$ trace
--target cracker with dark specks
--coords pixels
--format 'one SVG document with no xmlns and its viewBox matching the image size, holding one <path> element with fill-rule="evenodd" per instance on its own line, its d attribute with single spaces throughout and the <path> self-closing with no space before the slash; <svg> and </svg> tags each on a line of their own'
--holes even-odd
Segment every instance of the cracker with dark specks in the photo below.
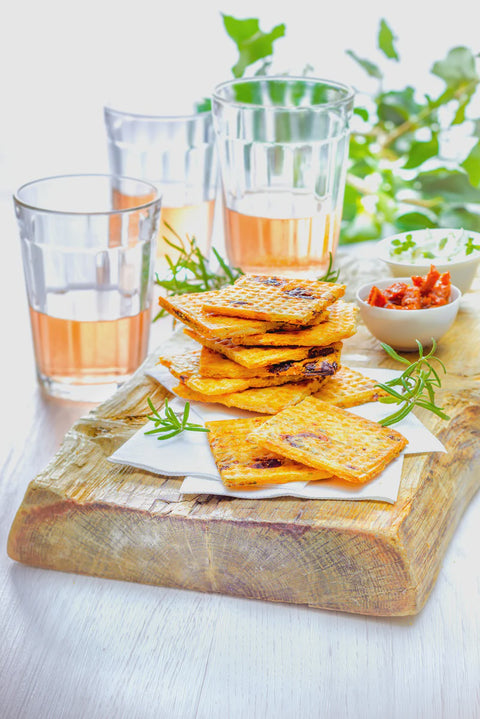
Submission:
<svg viewBox="0 0 480 719">
<path fill-rule="evenodd" d="M 270 347 L 277 346 L 324 346 L 345 339 L 354 335 L 357 328 L 357 321 L 358 309 L 353 303 L 349 303 L 339 300 L 330 305 L 326 311 L 329 315 L 319 323 L 306 328 L 289 330 L 270 330 L 261 334 L 251 334 L 247 336 L 234 338 L 234 342 L 242 346 L 266 346 Z"/>
<path fill-rule="evenodd" d="M 392 460 L 398 456 L 407 443 L 407 439 L 396 430 L 358 416 L 313 397 L 308 397 L 301 402 L 280 412 L 274 417 L 268 420 L 252 433 L 252 439 L 265 448 L 304 464 L 324 470 L 347 481 L 355 483 L 366 483 L 378 475 Z"/>
<path fill-rule="evenodd" d="M 295 326 L 280 322 L 272 322 L 211 314 L 203 309 L 203 304 L 215 295 L 216 291 L 196 293 L 188 293 L 166 297 L 160 296 L 158 300 L 160 306 L 175 318 L 204 336 L 220 338 L 227 338 L 261 333 L 274 329 L 291 329 Z M 319 316 L 318 321 L 323 317 Z"/>
<path fill-rule="evenodd" d="M 302 279 L 257 275 L 243 275 L 235 283 L 205 297 L 203 305 L 204 310 L 215 314 L 267 321 L 280 322 L 301 326 L 312 324 L 324 311 L 330 305 L 345 294 L 345 285 Z"/>
<path fill-rule="evenodd" d="M 330 345 L 314 346 L 310 347 L 302 346 L 278 346 L 274 347 L 258 346 L 238 346 L 228 339 L 221 340 L 212 338 L 206 338 L 187 328 L 184 331 L 187 336 L 206 347 L 249 369 L 261 369 L 266 366 L 286 361 L 296 361 L 306 359 L 313 359 L 330 353 Z"/>
<path fill-rule="evenodd" d="M 379 397 L 386 396 L 387 393 L 378 386 L 375 380 L 368 377 L 359 372 L 345 366 L 342 366 L 336 374 L 328 378 L 322 386 L 319 391 L 314 394 L 316 398 L 343 408 L 358 406 L 364 403 L 376 401 Z"/>
<path fill-rule="evenodd" d="M 278 387 L 256 388 L 249 389 L 239 392 L 217 395 L 206 395 L 194 391 L 182 383 L 172 389 L 174 393 L 187 400 L 208 403 L 218 403 L 230 407 L 234 407 L 263 414 L 275 414 L 289 406 L 297 403 L 320 388 L 323 379 L 284 384 Z"/>
<path fill-rule="evenodd" d="M 254 418 L 216 421 L 206 422 L 205 426 L 209 429 L 208 438 L 213 455 L 224 485 L 230 488 L 240 488 L 249 489 L 271 484 L 278 484 L 296 481 L 314 481 L 328 478 L 327 472 L 309 467 L 260 447 L 249 435 L 265 421 L 266 417 Z"/>
<path fill-rule="evenodd" d="M 299 361 L 287 360 L 262 367 L 246 368 L 216 352 L 203 346 L 200 355 L 200 373 L 203 377 L 222 378 L 239 378 L 281 376 L 287 376 L 297 381 L 314 377 L 322 377 L 334 375 L 340 367 L 340 362 L 342 343 L 336 343 L 328 348 L 323 348 L 314 359 L 307 358 Z"/>
</svg>

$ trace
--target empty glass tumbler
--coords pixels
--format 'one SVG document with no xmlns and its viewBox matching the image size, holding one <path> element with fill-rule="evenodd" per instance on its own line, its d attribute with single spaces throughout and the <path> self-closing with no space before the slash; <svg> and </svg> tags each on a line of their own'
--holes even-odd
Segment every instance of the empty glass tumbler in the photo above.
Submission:
<svg viewBox="0 0 480 719">
<path fill-rule="evenodd" d="M 343 84 L 315 78 L 279 76 L 257 76 L 223 83 L 214 90 L 212 105 L 223 191 L 225 246 L 230 263 L 248 272 L 281 273 L 296 276 L 316 276 L 327 267 L 330 255 L 334 256 L 339 237 L 349 145 L 349 124 L 353 108 L 354 93 L 351 88 Z"/>
<path fill-rule="evenodd" d="M 165 255 L 169 254 L 173 260 L 176 256 L 175 250 L 164 242 L 164 237 L 178 245 L 178 235 L 184 242 L 187 235 L 194 238 L 204 254 L 208 254 L 212 237 L 216 189 L 217 167 L 212 117 L 209 111 L 190 115 L 168 116 L 134 114 L 105 106 L 104 115 L 108 145 L 109 166 L 111 173 L 143 178 L 154 183 L 162 194 L 161 223 L 157 247 L 157 257 L 160 265 L 165 263 Z M 131 202 L 137 202 L 139 198 L 124 196 L 120 199 L 127 208 Z"/>
<path fill-rule="evenodd" d="M 47 178 L 24 184 L 14 195 L 14 204 L 19 228 L 37 374 L 40 383 L 48 394 L 73 400 L 100 401 L 107 397 L 137 369 L 147 354 L 151 320 L 155 250 L 162 201 L 155 186 L 143 181 L 106 175 L 72 175 Z M 118 208 L 118 193 L 145 198 L 143 204 L 126 209 Z"/>
</svg>

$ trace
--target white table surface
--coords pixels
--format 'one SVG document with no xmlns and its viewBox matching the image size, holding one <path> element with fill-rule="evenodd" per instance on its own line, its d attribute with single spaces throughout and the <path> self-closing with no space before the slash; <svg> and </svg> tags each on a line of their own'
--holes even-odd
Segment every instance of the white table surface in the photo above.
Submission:
<svg viewBox="0 0 480 719">
<path fill-rule="evenodd" d="M 0 393 L 1 420 L 0 433 L 0 719 L 111 719 L 191 719 L 281 719 L 285 718 L 360 719 L 478 719 L 480 715 L 480 521 L 480 495 L 472 501 L 449 546 L 436 585 L 423 611 L 417 617 L 392 619 L 366 617 L 279 604 L 92 578 L 22 566 L 9 559 L 6 552 L 8 530 L 30 480 L 47 464 L 72 423 L 92 406 L 44 398 L 36 384 L 17 233 L 10 197 L 1 198 L 2 258 L 0 265 L 0 303 L 2 322 Z"/>
</svg>

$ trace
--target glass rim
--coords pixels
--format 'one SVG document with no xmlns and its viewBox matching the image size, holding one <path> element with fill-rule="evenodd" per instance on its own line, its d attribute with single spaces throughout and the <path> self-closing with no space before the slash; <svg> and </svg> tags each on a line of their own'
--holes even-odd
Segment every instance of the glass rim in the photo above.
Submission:
<svg viewBox="0 0 480 719">
<path fill-rule="evenodd" d="M 13 194 L 14 203 L 26 209 L 41 213 L 57 215 L 72 216 L 108 216 L 129 213 L 154 206 L 162 201 L 162 194 L 154 184 L 146 180 L 139 178 L 128 176 L 105 173 L 73 173 L 71 174 L 65 174 L 48 176 L 29 181 L 21 185 Z M 107 210 L 68 210 L 54 209 L 43 207 L 37 204 L 33 204 L 20 198 L 21 191 L 29 187 L 54 180 L 62 180 L 72 178 L 107 178 L 111 180 L 124 180 L 136 182 L 149 188 L 155 195 L 154 199 L 126 208 L 114 208 Z"/>
<path fill-rule="evenodd" d="M 162 121 L 166 122 L 171 121 L 185 121 L 197 119 L 202 119 L 211 114 L 211 110 L 205 110 L 197 112 L 193 111 L 189 114 L 184 113 L 180 113 L 172 115 L 157 114 L 151 113 L 140 113 L 124 110 L 120 110 L 108 104 L 103 104 L 104 114 L 109 113 L 116 115 L 122 118 L 142 119 L 142 120 L 155 122 L 156 121 Z"/>
<path fill-rule="evenodd" d="M 355 95 L 355 91 L 353 87 L 348 84 L 314 76 L 280 75 L 267 75 L 263 76 L 255 76 L 239 78 L 222 82 L 215 87 L 212 95 L 212 99 L 225 105 L 245 108 L 271 110 L 285 110 L 297 112 L 302 111 L 314 111 L 318 109 L 322 110 L 345 104 L 353 99 Z M 272 81 L 280 81 L 292 84 L 298 82 L 309 82 L 313 84 L 319 84 L 330 87 L 331 89 L 345 91 L 344 97 L 334 100 L 318 104 L 313 104 L 304 106 L 282 105 L 267 105 L 256 103 L 248 103 L 240 101 L 226 99 L 219 94 L 224 88 L 247 83 L 255 84 Z"/>
</svg>

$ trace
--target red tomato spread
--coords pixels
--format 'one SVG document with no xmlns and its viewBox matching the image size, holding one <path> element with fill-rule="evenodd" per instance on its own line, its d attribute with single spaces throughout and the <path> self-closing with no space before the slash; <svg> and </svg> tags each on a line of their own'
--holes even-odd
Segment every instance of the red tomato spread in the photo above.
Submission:
<svg viewBox="0 0 480 719">
<path fill-rule="evenodd" d="M 390 309 L 425 309 L 447 304 L 450 298 L 451 288 L 450 274 L 448 271 L 442 274 L 432 265 L 426 277 L 412 276 L 412 286 L 402 282 L 395 282 L 387 288 L 381 290 L 374 285 L 371 289 L 367 301 L 370 305 Z"/>
</svg>

